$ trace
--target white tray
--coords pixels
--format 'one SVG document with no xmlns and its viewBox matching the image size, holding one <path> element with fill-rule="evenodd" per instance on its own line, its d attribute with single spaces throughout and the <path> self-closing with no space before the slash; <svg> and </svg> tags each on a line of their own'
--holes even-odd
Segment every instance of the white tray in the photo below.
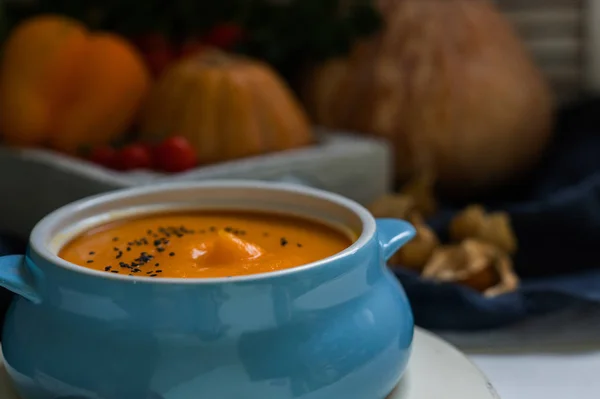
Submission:
<svg viewBox="0 0 600 399">
<path fill-rule="evenodd" d="M 368 203 L 388 191 L 391 185 L 391 153 L 387 144 L 381 141 L 349 134 L 319 132 L 319 145 L 311 147 L 197 168 L 187 172 L 174 175 L 138 171 L 125 173 L 106 169 L 84 161 L 48 151 L 28 149 L 20 150 L 0 148 L 0 231 L 16 234 L 25 237 L 40 218 L 60 206 L 84 197 L 120 188 L 166 181 L 191 181 L 213 179 L 297 180 L 313 186 L 341 194 L 362 203 Z"/>
</svg>

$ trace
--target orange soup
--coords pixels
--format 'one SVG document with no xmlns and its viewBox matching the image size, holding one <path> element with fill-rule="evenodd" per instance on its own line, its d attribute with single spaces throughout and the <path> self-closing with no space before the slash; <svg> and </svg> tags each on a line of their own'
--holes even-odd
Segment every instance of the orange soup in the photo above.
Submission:
<svg viewBox="0 0 600 399">
<path fill-rule="evenodd" d="M 296 267 L 329 257 L 343 250 L 352 244 L 352 239 L 347 235 L 329 226 L 305 219 L 285 215 L 250 212 L 207 211 L 207 212 L 160 214 L 113 222 L 90 230 L 74 239 L 62 248 L 58 255 L 63 259 L 78 265 L 104 272 L 132 276 L 183 278 L 204 278 L 227 277 L 269 272 Z"/>
</svg>

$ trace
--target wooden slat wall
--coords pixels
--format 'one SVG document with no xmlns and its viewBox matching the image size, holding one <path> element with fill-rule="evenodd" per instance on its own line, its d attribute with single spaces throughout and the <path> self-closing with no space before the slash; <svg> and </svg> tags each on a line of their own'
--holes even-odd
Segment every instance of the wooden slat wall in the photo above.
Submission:
<svg viewBox="0 0 600 399">
<path fill-rule="evenodd" d="M 537 62 L 546 74 L 557 94 L 561 100 L 568 100 L 578 95 L 581 91 L 584 80 L 585 26 L 584 10 L 585 2 L 594 0 L 494 0 L 514 25 L 533 55 Z"/>
</svg>

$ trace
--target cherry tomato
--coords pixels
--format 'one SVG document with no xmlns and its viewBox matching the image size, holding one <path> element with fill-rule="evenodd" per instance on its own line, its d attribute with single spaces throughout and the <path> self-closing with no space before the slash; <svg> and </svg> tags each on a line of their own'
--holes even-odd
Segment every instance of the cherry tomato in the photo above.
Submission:
<svg viewBox="0 0 600 399">
<path fill-rule="evenodd" d="M 218 47 L 227 50 L 232 49 L 237 44 L 238 44 L 243 37 L 244 33 L 243 29 L 239 25 L 232 23 L 225 23 L 216 26 L 210 30 L 204 39 L 204 42 L 210 45 Z"/>
<path fill-rule="evenodd" d="M 154 150 L 154 157 L 156 162 L 156 166 L 163 171 L 173 173 L 186 171 L 194 167 L 198 164 L 198 158 L 195 150 L 186 138 L 179 136 L 174 136 L 166 139 L 157 146 Z"/>
<path fill-rule="evenodd" d="M 133 40 L 136 46 L 137 46 L 146 62 L 149 69 L 154 77 L 160 76 L 165 69 L 176 59 L 176 53 L 173 46 L 164 35 L 157 33 L 151 33 L 139 37 Z"/>
<path fill-rule="evenodd" d="M 100 146 L 92 149 L 88 157 L 89 160 L 94 163 L 108 168 L 115 168 L 116 164 L 116 157 L 117 151 L 113 148 L 109 146 Z"/>
<path fill-rule="evenodd" d="M 148 145 L 140 143 L 134 143 L 126 146 L 119 150 L 116 156 L 116 165 L 119 170 L 127 171 L 137 169 L 152 169 L 154 165 L 152 150 Z"/>
</svg>

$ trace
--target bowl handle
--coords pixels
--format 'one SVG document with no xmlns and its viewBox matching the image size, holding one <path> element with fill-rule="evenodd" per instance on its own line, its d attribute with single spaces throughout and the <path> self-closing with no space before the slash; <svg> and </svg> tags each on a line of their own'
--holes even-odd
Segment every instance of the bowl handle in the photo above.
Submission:
<svg viewBox="0 0 600 399">
<path fill-rule="evenodd" d="M 415 228 L 409 223 L 405 221 L 397 219 L 381 218 L 376 219 L 377 231 L 380 246 L 381 246 L 384 258 L 387 261 L 405 244 L 413 238 L 416 234 Z"/>
<path fill-rule="evenodd" d="M 26 266 L 25 255 L 10 255 L 6 256 L 0 257 L 0 286 L 5 288 L 35 303 L 41 303 L 41 297 L 34 287 L 31 275 Z"/>
</svg>

